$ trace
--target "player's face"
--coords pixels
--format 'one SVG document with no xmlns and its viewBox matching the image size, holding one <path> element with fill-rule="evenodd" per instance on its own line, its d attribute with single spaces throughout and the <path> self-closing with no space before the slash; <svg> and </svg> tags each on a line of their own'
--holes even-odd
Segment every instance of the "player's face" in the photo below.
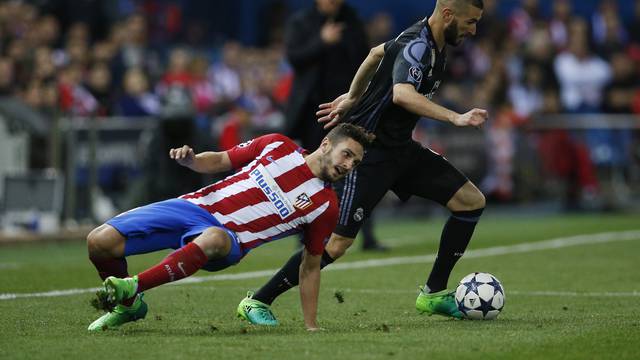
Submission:
<svg viewBox="0 0 640 360">
<path fill-rule="evenodd" d="M 472 5 L 468 5 L 465 11 L 462 11 L 457 14 L 452 11 L 450 18 L 448 23 L 445 23 L 444 32 L 445 40 L 447 44 L 454 46 L 461 44 L 465 38 L 472 36 L 476 34 L 476 26 L 482 15 L 482 10 Z"/>
<path fill-rule="evenodd" d="M 350 138 L 346 138 L 334 144 L 333 144 L 327 139 L 324 140 L 327 141 L 323 157 L 321 179 L 325 181 L 332 182 L 339 180 L 345 176 L 356 166 L 361 162 L 364 152 L 362 145 Z"/>
</svg>

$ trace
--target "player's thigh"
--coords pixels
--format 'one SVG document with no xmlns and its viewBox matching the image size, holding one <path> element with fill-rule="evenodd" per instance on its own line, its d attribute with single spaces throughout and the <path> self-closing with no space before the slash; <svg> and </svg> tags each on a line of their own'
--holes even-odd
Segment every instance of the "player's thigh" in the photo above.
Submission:
<svg viewBox="0 0 640 360">
<path fill-rule="evenodd" d="M 396 180 L 398 172 L 397 163 L 390 155 L 381 150 L 368 150 L 362 163 L 340 182 L 334 186 L 338 195 L 340 209 L 338 223 L 334 231 L 335 234 L 348 238 L 355 238 L 365 219 L 369 217 L 372 211 Z"/>
<path fill-rule="evenodd" d="M 394 186 L 394 190 L 400 198 L 406 199 L 413 195 L 432 200 L 444 206 L 446 206 L 454 196 L 468 181 L 467 177 L 444 157 L 428 149 L 416 144 L 411 151 L 410 158 L 414 165 L 405 172 L 398 182 Z"/>
<path fill-rule="evenodd" d="M 173 199 L 154 203 L 125 212 L 106 222 L 126 238 L 124 256 L 147 253 L 169 248 L 177 249 L 184 245 L 184 240 L 200 234 L 210 227 L 217 225 L 214 218 L 204 210 L 195 205 L 180 199 Z"/>
</svg>

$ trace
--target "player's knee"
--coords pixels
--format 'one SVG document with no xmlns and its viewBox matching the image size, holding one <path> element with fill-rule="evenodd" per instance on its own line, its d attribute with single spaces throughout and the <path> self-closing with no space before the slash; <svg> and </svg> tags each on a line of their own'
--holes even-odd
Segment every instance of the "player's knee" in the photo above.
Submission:
<svg viewBox="0 0 640 360">
<path fill-rule="evenodd" d="M 331 256 L 334 260 L 342 256 L 346 251 L 353 243 L 354 239 L 338 235 L 334 233 L 325 247 L 326 252 Z"/>
<path fill-rule="evenodd" d="M 208 259 L 212 260 L 221 258 L 227 255 L 231 249 L 231 240 L 228 235 L 224 230 L 217 228 L 209 228 L 193 241 L 203 250 Z"/>
<path fill-rule="evenodd" d="M 94 229 L 86 237 L 88 252 L 90 257 L 99 257 L 103 258 L 114 257 L 123 257 L 124 239 L 112 226 L 104 224 Z"/>
<path fill-rule="evenodd" d="M 477 209 L 481 209 L 485 207 L 486 205 L 486 199 L 484 195 L 479 189 L 475 188 L 475 192 L 474 190 L 470 195 L 469 203 L 469 207 L 473 210 Z"/>
<path fill-rule="evenodd" d="M 473 183 L 467 182 L 463 187 L 458 190 L 454 196 L 447 205 L 448 208 L 453 211 L 468 211 L 480 209 L 484 208 L 486 204 L 486 200 L 483 194 Z"/>
</svg>

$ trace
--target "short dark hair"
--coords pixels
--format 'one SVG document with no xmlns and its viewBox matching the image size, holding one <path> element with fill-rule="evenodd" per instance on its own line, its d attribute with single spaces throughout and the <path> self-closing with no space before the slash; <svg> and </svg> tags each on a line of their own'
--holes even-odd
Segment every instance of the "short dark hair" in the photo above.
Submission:
<svg viewBox="0 0 640 360">
<path fill-rule="evenodd" d="M 435 7 L 439 8 L 442 6 L 451 6 L 458 7 L 462 4 L 471 5 L 481 10 L 485 9 L 484 8 L 484 5 L 483 0 L 438 0 Z"/>
<path fill-rule="evenodd" d="M 483 0 L 471 0 L 470 2 L 473 6 L 482 10 L 484 9 L 484 7 Z"/>
<path fill-rule="evenodd" d="M 341 123 L 333 128 L 326 136 L 331 142 L 336 143 L 340 141 L 345 138 L 350 138 L 362 145 L 364 149 L 371 145 L 375 138 L 375 135 L 363 128 L 363 127 L 348 123 Z"/>
</svg>

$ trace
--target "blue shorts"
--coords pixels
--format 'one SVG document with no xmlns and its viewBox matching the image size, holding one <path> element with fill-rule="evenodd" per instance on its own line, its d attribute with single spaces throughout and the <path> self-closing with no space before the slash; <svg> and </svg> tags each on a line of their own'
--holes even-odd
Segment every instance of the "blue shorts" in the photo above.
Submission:
<svg viewBox="0 0 640 360">
<path fill-rule="evenodd" d="M 125 249 L 125 256 L 147 253 L 169 248 L 176 249 L 180 248 L 210 227 L 217 227 L 225 230 L 231 239 L 231 251 L 226 257 L 208 262 L 202 269 L 210 271 L 217 271 L 238 263 L 245 254 L 240 245 L 236 233 L 222 226 L 210 213 L 194 204 L 182 199 L 171 199 L 136 208 L 116 216 L 106 222 L 117 230 L 126 238 Z"/>
</svg>

